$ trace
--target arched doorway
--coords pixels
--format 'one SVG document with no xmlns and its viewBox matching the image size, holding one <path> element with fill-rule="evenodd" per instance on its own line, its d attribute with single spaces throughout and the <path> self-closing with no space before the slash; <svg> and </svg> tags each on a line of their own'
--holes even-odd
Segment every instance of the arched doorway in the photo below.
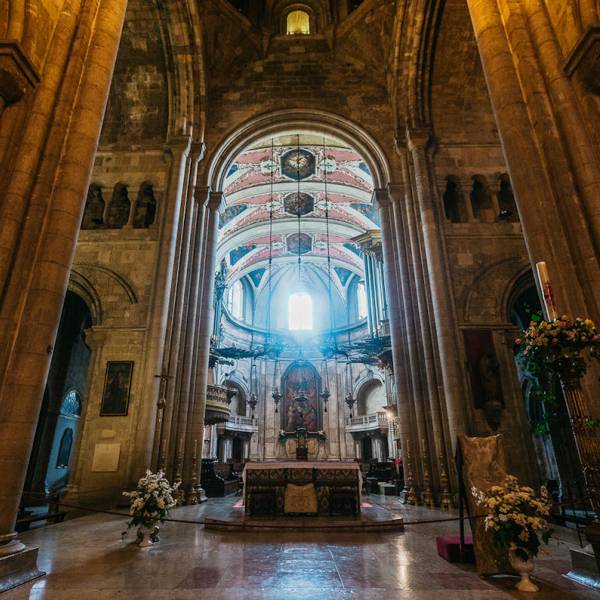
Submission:
<svg viewBox="0 0 600 600">
<path fill-rule="evenodd" d="M 73 454 L 86 391 L 90 351 L 85 342 L 85 330 L 92 325 L 92 317 L 88 307 L 81 297 L 72 291 L 68 291 L 65 299 L 37 428 L 24 489 L 25 501 L 29 503 L 33 502 L 35 497 L 44 498 L 65 488 L 68 483 L 74 458 Z"/>
<path fill-rule="evenodd" d="M 526 412 L 531 428 L 531 432 L 538 468 L 542 481 L 546 481 L 550 490 L 558 500 L 564 495 L 575 497 L 583 497 L 584 484 L 581 475 L 581 469 L 565 403 L 559 383 L 555 382 L 554 396 L 555 400 L 551 403 L 546 402 L 538 393 L 535 377 L 526 371 L 517 354 L 515 360 Z M 536 286 L 531 272 L 527 272 L 518 279 L 509 298 L 508 313 L 511 322 L 522 330 L 526 329 L 533 318 L 543 315 Z M 544 387 L 550 382 L 540 382 Z"/>
</svg>

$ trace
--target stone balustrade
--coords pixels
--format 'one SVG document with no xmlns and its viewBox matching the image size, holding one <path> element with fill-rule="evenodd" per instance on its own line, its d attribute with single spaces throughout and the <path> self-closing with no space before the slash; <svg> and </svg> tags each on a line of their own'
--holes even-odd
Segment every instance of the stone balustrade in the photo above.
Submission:
<svg viewBox="0 0 600 600">
<path fill-rule="evenodd" d="M 356 432 L 380 430 L 387 431 L 389 424 L 388 418 L 385 411 L 379 411 L 365 415 L 353 417 L 347 419 L 346 428 L 346 432 Z"/>
</svg>

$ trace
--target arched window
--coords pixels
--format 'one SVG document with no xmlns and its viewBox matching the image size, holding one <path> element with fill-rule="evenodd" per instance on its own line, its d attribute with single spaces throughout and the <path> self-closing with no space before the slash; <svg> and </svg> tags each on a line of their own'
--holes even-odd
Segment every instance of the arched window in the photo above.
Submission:
<svg viewBox="0 0 600 600">
<path fill-rule="evenodd" d="M 290 295 L 288 302 L 288 326 L 290 330 L 298 331 L 313 330 L 313 309 L 311 296 L 305 292 L 299 292 Z"/>
<path fill-rule="evenodd" d="M 366 291 L 364 282 L 360 281 L 357 285 L 357 305 L 358 319 L 362 319 L 367 317 L 368 313 L 367 300 Z"/>
<path fill-rule="evenodd" d="M 286 24 L 287 34 L 290 35 L 306 35 L 310 34 L 310 16 L 306 11 L 300 10 L 292 10 L 287 16 Z"/>
<path fill-rule="evenodd" d="M 244 313 L 244 294 L 242 282 L 238 280 L 233 283 L 230 289 L 228 301 L 228 308 L 232 315 L 237 319 L 243 319 Z"/>
</svg>

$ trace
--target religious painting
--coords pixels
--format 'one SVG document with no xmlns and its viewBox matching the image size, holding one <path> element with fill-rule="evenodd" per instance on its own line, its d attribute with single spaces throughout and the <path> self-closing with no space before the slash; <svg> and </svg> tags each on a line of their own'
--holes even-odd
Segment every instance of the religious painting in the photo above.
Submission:
<svg viewBox="0 0 600 600">
<path fill-rule="evenodd" d="M 299 429 L 304 429 L 308 432 L 316 432 L 321 430 L 321 417 L 319 399 L 319 392 L 320 380 L 317 372 L 311 364 L 304 361 L 300 361 L 293 364 L 289 367 L 283 377 L 282 386 L 284 390 L 283 408 L 282 412 L 283 428 L 286 432 L 295 432 Z"/>
<path fill-rule="evenodd" d="M 133 365 L 133 361 L 109 361 L 107 364 L 104 389 L 101 406 L 100 416 L 127 416 Z"/>
<path fill-rule="evenodd" d="M 314 197 L 309 194 L 302 192 L 298 193 L 294 192 L 285 196 L 284 201 L 284 208 L 286 212 L 296 216 L 303 216 L 310 213 L 314 210 Z"/>
<path fill-rule="evenodd" d="M 307 150 L 303 149 L 293 149 L 284 153 L 281 157 L 281 171 L 284 176 L 297 181 L 307 178 L 315 173 L 316 165 L 315 156 Z"/>
<path fill-rule="evenodd" d="M 310 235 L 303 233 L 296 233 L 288 236 L 286 241 L 287 245 L 288 252 L 295 254 L 306 254 L 312 250 L 312 239 Z"/>
</svg>

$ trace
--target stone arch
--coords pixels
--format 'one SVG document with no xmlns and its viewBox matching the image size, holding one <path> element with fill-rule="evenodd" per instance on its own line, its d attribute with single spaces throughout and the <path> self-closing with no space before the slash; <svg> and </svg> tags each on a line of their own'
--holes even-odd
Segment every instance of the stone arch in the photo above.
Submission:
<svg viewBox="0 0 600 600">
<path fill-rule="evenodd" d="M 516 304 L 522 296 L 528 292 L 528 290 L 533 290 L 534 294 L 530 294 L 532 301 L 537 300 L 537 304 L 535 308 L 541 309 L 541 304 L 537 290 L 535 279 L 531 268 L 528 266 L 523 269 L 510 281 L 505 290 L 502 301 L 506 322 L 513 322 L 513 314 L 516 309 Z M 523 325 L 527 325 L 525 322 Z"/>
<path fill-rule="evenodd" d="M 463 320 L 467 323 L 490 323 L 507 322 L 507 304 L 506 291 L 515 279 L 516 274 L 520 274 L 528 267 L 524 258 L 512 257 L 494 262 L 478 273 L 471 282 L 464 301 Z"/>
<path fill-rule="evenodd" d="M 102 191 L 102 186 L 96 183 L 91 183 L 88 190 L 83 217 L 81 227 L 81 229 L 96 229 L 102 227 L 104 223 L 105 202 Z"/>
<path fill-rule="evenodd" d="M 241 151 L 253 143 L 263 138 L 276 135 L 286 131 L 297 130 L 316 131 L 340 139 L 354 149 L 363 157 L 373 176 L 373 184 L 375 188 L 385 188 L 390 181 L 390 170 L 388 157 L 375 139 L 361 127 L 346 118 L 325 111 L 315 110 L 282 110 L 263 114 L 242 124 L 224 138 L 216 147 L 212 154 L 208 156 L 204 162 L 206 166 L 203 175 L 204 184 L 213 192 L 223 191 L 224 181 L 229 169 Z"/>
<path fill-rule="evenodd" d="M 369 401 L 373 391 L 381 389 L 385 395 L 384 383 L 381 378 L 375 376 L 371 370 L 371 376 L 365 379 L 356 386 L 356 415 L 366 415 L 376 411 Z"/>
<path fill-rule="evenodd" d="M 450 175 L 446 177 L 446 186 L 442 197 L 444 208 L 444 213 L 447 220 L 453 223 L 463 222 L 467 220 L 465 216 L 464 196 L 462 190 L 459 179 L 456 176 Z"/>
<path fill-rule="evenodd" d="M 73 267 L 71 271 L 68 285 L 68 289 L 78 295 L 87 305 L 91 315 L 92 321 L 92 325 L 96 326 L 102 324 L 103 314 L 103 308 L 101 298 L 96 288 L 89 278 Z"/>
<path fill-rule="evenodd" d="M 123 183 L 117 183 L 114 188 L 112 197 L 107 210 L 106 225 L 109 228 L 121 228 L 128 224 L 131 208 L 131 202 L 129 198 L 128 187 Z"/>
<path fill-rule="evenodd" d="M 226 375 L 221 384 L 223 386 L 234 389 L 236 391 L 235 406 L 231 408 L 231 415 L 247 416 L 247 403 L 249 396 L 249 391 L 246 385 L 238 379 L 230 375 Z"/>
<path fill-rule="evenodd" d="M 500 212 L 499 219 L 512 222 L 519 222 L 519 216 L 510 178 L 508 173 L 500 173 L 497 178 L 498 187 L 497 196 Z"/>
<path fill-rule="evenodd" d="M 308 13 L 310 21 L 310 35 L 323 31 L 327 24 L 331 21 L 331 17 L 327 9 L 323 10 L 320 2 L 313 0 L 294 1 L 284 0 L 279 0 L 274 3 L 273 10 L 273 17 L 272 26 L 279 33 L 286 34 L 287 30 L 287 18 L 290 13 L 296 10 L 300 10 Z"/>
<path fill-rule="evenodd" d="M 493 210 L 491 195 L 488 184 L 484 176 L 478 175 L 473 175 L 472 180 L 473 184 L 470 194 L 470 198 L 474 217 L 481 221 L 494 221 L 494 215 L 490 215 L 490 211 Z"/>
<path fill-rule="evenodd" d="M 78 263 L 73 267 L 78 270 L 85 269 L 101 272 L 103 273 L 115 281 L 124 292 L 130 304 L 138 304 L 138 299 L 137 294 L 133 286 L 126 278 L 110 268 L 99 265 L 88 263 Z"/>
<path fill-rule="evenodd" d="M 138 193 L 134 209 L 133 222 L 133 228 L 147 228 L 155 223 L 157 214 L 157 203 L 154 191 L 154 187 L 152 183 L 146 181 L 141 184 Z"/>
</svg>

